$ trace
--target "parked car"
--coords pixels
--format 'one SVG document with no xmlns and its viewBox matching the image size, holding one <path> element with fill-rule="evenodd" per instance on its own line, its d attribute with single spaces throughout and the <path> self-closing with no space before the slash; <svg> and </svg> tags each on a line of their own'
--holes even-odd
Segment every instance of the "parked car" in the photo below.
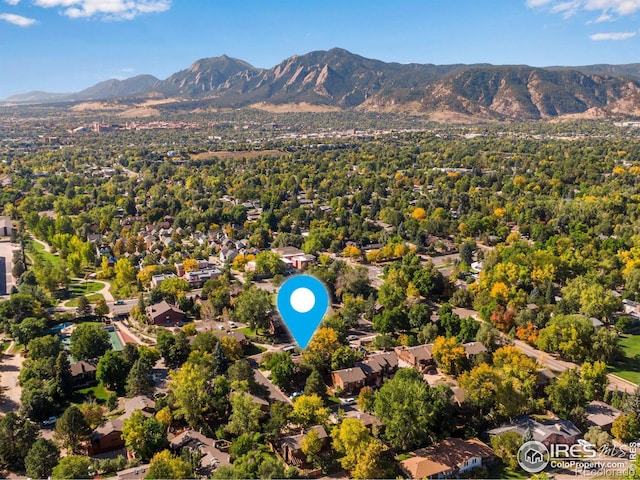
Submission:
<svg viewBox="0 0 640 480">
<path fill-rule="evenodd" d="M 351 405 L 355 403 L 355 398 L 351 397 L 347 397 L 349 398 L 340 399 L 341 404 L 346 406 L 347 405 Z"/>
<path fill-rule="evenodd" d="M 125 301 L 123 300 L 118 300 L 116 301 L 115 301 L 114 305 L 124 305 L 125 303 Z"/>
<path fill-rule="evenodd" d="M 55 424 L 57 422 L 58 418 L 54 416 L 52 416 L 42 422 L 42 425 L 46 427 L 47 426 L 51 426 Z"/>
<path fill-rule="evenodd" d="M 232 329 L 237 327 L 237 326 L 234 322 L 230 321 L 229 323 L 229 327 L 232 328 Z"/>
<path fill-rule="evenodd" d="M 358 340 L 359 337 L 356 335 L 349 335 L 345 338 L 349 341 L 354 341 Z"/>
<path fill-rule="evenodd" d="M 293 392 L 289 397 L 290 400 L 293 400 L 298 397 L 304 394 L 304 392 L 302 391 L 295 391 L 297 392 Z"/>
</svg>

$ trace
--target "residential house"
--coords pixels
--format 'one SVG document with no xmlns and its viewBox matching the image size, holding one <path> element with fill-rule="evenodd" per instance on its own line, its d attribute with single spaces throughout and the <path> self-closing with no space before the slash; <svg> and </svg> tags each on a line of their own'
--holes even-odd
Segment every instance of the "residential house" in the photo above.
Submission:
<svg viewBox="0 0 640 480">
<path fill-rule="evenodd" d="M 600 427 L 603 431 L 610 432 L 612 426 L 614 422 L 622 413 L 621 411 L 601 401 L 592 401 L 585 410 L 586 416 L 586 423 L 588 427 L 595 426 Z"/>
<path fill-rule="evenodd" d="M 229 453 L 219 450 L 216 440 L 210 438 L 199 432 L 189 429 L 175 436 L 170 442 L 170 449 L 174 451 L 182 453 L 183 449 L 188 449 L 194 452 L 199 452 L 201 456 L 199 463 L 200 468 L 197 473 L 201 476 L 209 477 L 217 467 L 225 465 L 230 465 Z"/>
<path fill-rule="evenodd" d="M 161 326 L 174 325 L 184 321 L 186 317 L 186 314 L 176 306 L 169 304 L 164 300 L 156 304 L 150 306 L 145 309 L 150 323 Z"/>
<path fill-rule="evenodd" d="M 87 241 L 94 244 L 100 241 L 102 237 L 101 236 L 100 234 L 95 233 L 91 233 L 87 235 Z"/>
<path fill-rule="evenodd" d="M 163 281 L 174 278 L 177 278 L 177 275 L 172 273 L 168 273 L 166 274 L 160 274 L 152 275 L 151 281 L 150 283 L 152 288 L 159 287 L 162 283 Z"/>
<path fill-rule="evenodd" d="M 191 288 L 201 288 L 206 281 L 210 279 L 215 279 L 219 277 L 222 272 L 216 268 L 208 268 L 204 269 L 187 272 L 181 277 L 188 282 Z"/>
<path fill-rule="evenodd" d="M 344 418 L 354 418 L 360 420 L 370 431 L 375 432 L 380 432 L 384 427 L 384 426 L 378 417 L 365 412 L 361 412 L 358 410 L 353 409 L 344 413 Z"/>
<path fill-rule="evenodd" d="M 316 260 L 315 256 L 306 254 L 301 250 L 295 247 L 279 247 L 271 250 L 281 257 L 283 263 L 288 267 L 301 270 L 305 269 L 314 264 Z"/>
<path fill-rule="evenodd" d="M 379 249 L 383 248 L 384 245 L 380 243 L 375 243 L 373 244 L 369 244 L 362 247 L 362 250 L 365 254 L 375 250 L 379 250 Z"/>
<path fill-rule="evenodd" d="M 358 393 L 363 386 L 365 386 L 367 377 L 361 367 L 355 366 L 355 367 L 334 371 L 331 373 L 334 392 L 340 388 L 346 395 Z"/>
<path fill-rule="evenodd" d="M 627 299 L 623 299 L 622 301 L 623 309 L 626 314 L 635 315 L 640 315 L 640 303 Z"/>
<path fill-rule="evenodd" d="M 278 451 L 286 463 L 291 466 L 301 467 L 303 468 L 307 466 L 306 456 L 302 451 L 302 442 L 306 435 L 304 431 L 297 435 L 289 436 L 281 438 L 278 442 Z M 329 438 L 326 431 L 323 426 L 318 425 L 310 428 L 317 431 L 319 440 L 321 440 L 323 444 L 323 449 L 329 442 Z"/>
<path fill-rule="evenodd" d="M 140 480 L 144 478 L 148 473 L 149 468 L 151 464 L 144 464 L 139 466 L 130 468 L 117 472 L 116 480 Z"/>
<path fill-rule="evenodd" d="M 98 257 L 106 256 L 109 257 L 113 255 L 112 250 L 110 246 L 106 244 L 97 244 L 96 246 L 96 250 Z"/>
<path fill-rule="evenodd" d="M 243 348 L 248 346 L 250 342 L 244 333 L 236 330 L 232 331 L 227 331 L 229 332 L 221 331 L 217 331 L 213 333 L 220 338 L 227 336 L 235 339 Z"/>
<path fill-rule="evenodd" d="M 416 368 L 420 373 L 435 371 L 436 370 L 435 361 L 432 356 L 432 344 L 425 344 L 412 347 L 401 346 L 394 349 L 398 359 L 400 367 Z"/>
<path fill-rule="evenodd" d="M 209 261 L 204 259 L 198 259 L 197 262 L 197 270 L 203 270 L 209 268 Z M 178 262 L 180 263 L 175 263 L 174 265 L 176 269 L 177 275 L 181 277 L 185 275 L 186 271 L 185 272 L 184 266 L 182 262 Z"/>
<path fill-rule="evenodd" d="M 94 430 L 90 437 L 89 454 L 94 455 L 119 450 L 125 447 L 125 442 L 122 437 L 122 430 L 124 422 L 121 418 L 107 420 L 105 423 Z"/>
<path fill-rule="evenodd" d="M 434 446 L 423 449 L 417 450 L 414 457 L 399 462 L 400 469 L 411 478 L 424 479 L 457 478 L 461 475 L 465 475 L 472 470 L 487 465 L 491 465 L 496 459 L 495 453 L 489 446 L 477 439 L 464 440 L 457 438 L 448 438 Z"/>
<path fill-rule="evenodd" d="M 299 270 L 304 270 L 315 264 L 316 260 L 316 256 L 309 254 L 303 254 L 301 255 L 297 255 L 291 258 L 290 260 L 293 267 Z"/>
<path fill-rule="evenodd" d="M 235 258 L 240 254 L 240 252 L 234 248 L 225 247 L 221 248 L 221 249 L 219 253 L 219 257 L 222 262 L 227 263 L 232 263 Z"/>
<path fill-rule="evenodd" d="M 375 387 L 380 387 L 385 379 L 391 378 L 398 368 L 398 358 L 395 352 L 385 352 L 370 356 L 364 360 L 356 364 L 356 367 L 360 367 L 366 376 L 365 383 L 370 386 Z"/>
<path fill-rule="evenodd" d="M 486 352 L 487 350 L 485 346 L 482 343 L 473 341 L 475 342 L 470 342 L 463 344 L 467 358 L 471 360 L 471 359 L 479 354 Z"/>
<path fill-rule="evenodd" d="M 88 385 L 96 382 L 96 378 L 97 362 L 81 360 L 69 365 L 74 387 L 77 387 L 83 385 Z"/>
<path fill-rule="evenodd" d="M 573 423 L 567 420 L 560 420 L 545 424 L 541 423 L 526 415 L 523 415 L 516 418 L 513 423 L 489 430 L 487 433 L 492 436 L 512 431 L 518 432 L 523 437 L 529 430 L 534 438 L 532 439 L 542 443 L 547 447 L 551 444 L 564 444 L 571 445 L 576 443 L 577 439 L 581 436 L 581 432 L 577 429 Z"/>
<path fill-rule="evenodd" d="M 123 407 L 126 413 L 132 413 L 133 411 L 140 410 L 144 413 L 153 414 L 155 413 L 155 401 L 143 395 L 139 395 L 134 397 L 125 399 Z"/>
</svg>

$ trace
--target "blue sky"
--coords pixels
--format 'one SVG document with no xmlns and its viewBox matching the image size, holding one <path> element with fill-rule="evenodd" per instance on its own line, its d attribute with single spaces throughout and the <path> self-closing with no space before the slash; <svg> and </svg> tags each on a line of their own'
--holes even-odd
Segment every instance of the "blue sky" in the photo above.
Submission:
<svg viewBox="0 0 640 480">
<path fill-rule="evenodd" d="M 199 59 L 224 54 L 242 59 L 258 67 L 271 67 L 292 55 L 340 47 L 367 57 L 388 61 L 446 64 L 459 63 L 526 64 L 537 66 L 606 63 L 631 63 L 640 61 L 640 0 L 251 0 L 0 0 L 0 98 L 33 90 L 75 92 L 108 78 L 124 78 L 148 72 L 162 79 Z"/>
</svg>

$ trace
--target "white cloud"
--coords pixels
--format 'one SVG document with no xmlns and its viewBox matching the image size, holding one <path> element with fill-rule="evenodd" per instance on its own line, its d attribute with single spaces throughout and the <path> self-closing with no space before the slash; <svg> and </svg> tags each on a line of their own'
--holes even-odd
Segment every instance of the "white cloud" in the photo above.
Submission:
<svg viewBox="0 0 640 480">
<path fill-rule="evenodd" d="M 7 13 L 2 13 L 0 16 L 0 20 L 2 20 L 21 27 L 27 27 L 37 23 L 35 19 L 28 18 L 20 15 L 11 14 Z"/>
<path fill-rule="evenodd" d="M 59 8 L 63 14 L 71 18 L 84 18 L 97 17 L 109 20 L 130 20 L 141 14 L 164 12 L 171 7 L 171 0 L 34 0 L 35 5 L 46 8 Z"/>
<path fill-rule="evenodd" d="M 552 2 L 552 0 L 527 0 L 526 5 L 531 8 L 540 7 L 548 4 Z"/>
<path fill-rule="evenodd" d="M 590 35 L 590 39 L 595 41 L 618 40 L 625 40 L 636 36 L 636 32 L 611 32 L 609 33 L 599 33 Z"/>
<path fill-rule="evenodd" d="M 640 11 L 640 0 L 526 0 L 526 5 L 530 8 L 544 8 L 549 10 L 554 13 L 560 13 L 565 17 L 570 17 L 580 12 L 595 13 L 599 15 L 593 23 L 613 20 L 617 17 L 632 15 Z"/>
<path fill-rule="evenodd" d="M 611 21 L 613 20 L 613 18 L 610 14 L 606 13 L 602 13 L 594 22 L 595 23 L 599 23 Z"/>
<path fill-rule="evenodd" d="M 17 5 L 20 1 L 21 0 L 4 0 L 5 2 L 6 3 L 13 6 Z"/>
</svg>

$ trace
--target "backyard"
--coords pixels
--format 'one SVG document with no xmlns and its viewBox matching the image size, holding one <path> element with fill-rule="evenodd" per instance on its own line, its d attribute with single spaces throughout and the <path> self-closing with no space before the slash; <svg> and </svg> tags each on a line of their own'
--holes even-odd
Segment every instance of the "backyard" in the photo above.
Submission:
<svg viewBox="0 0 640 480">
<path fill-rule="evenodd" d="M 625 354 L 625 358 L 621 361 L 615 362 L 610 368 L 610 372 L 624 379 L 640 385 L 640 335 L 625 334 L 620 336 L 620 344 Z"/>
</svg>

